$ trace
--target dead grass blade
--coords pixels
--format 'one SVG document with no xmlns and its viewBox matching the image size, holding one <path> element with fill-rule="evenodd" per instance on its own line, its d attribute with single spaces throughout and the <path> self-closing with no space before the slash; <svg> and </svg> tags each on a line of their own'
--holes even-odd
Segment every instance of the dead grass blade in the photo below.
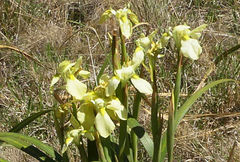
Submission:
<svg viewBox="0 0 240 162">
<path fill-rule="evenodd" d="M 229 154 L 229 157 L 227 162 L 233 162 L 233 158 L 235 147 L 237 146 L 237 142 L 235 141 L 231 150 Z"/>
<path fill-rule="evenodd" d="M 5 49 L 12 50 L 18 53 L 19 54 L 23 55 L 26 59 L 36 62 L 38 65 L 45 68 L 47 66 L 42 65 L 40 61 L 32 57 L 32 56 L 25 52 L 15 47 L 4 45 L 0 45 L 0 49 Z"/>
<path fill-rule="evenodd" d="M 196 132 L 194 132 L 190 134 L 185 135 L 178 137 L 175 138 L 175 140 L 179 142 L 180 141 L 182 141 L 194 139 L 201 137 L 208 136 L 212 135 L 212 134 L 221 130 L 225 130 L 234 129 L 239 127 L 240 122 L 239 122 L 235 124 L 230 124 L 219 127 L 215 129 L 208 130 L 204 130 Z"/>
</svg>

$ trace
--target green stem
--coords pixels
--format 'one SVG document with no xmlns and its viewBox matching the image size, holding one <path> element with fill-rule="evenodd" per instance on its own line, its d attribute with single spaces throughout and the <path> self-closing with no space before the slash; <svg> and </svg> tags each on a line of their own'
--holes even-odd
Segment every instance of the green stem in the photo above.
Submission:
<svg viewBox="0 0 240 162">
<path fill-rule="evenodd" d="M 61 113 L 60 123 L 58 120 L 56 116 L 56 111 L 58 110 L 55 110 L 53 115 L 54 117 L 54 123 L 57 134 L 58 140 L 59 138 L 59 142 L 61 146 L 61 148 L 62 148 L 64 144 L 64 126 L 63 128 L 64 121 L 63 123 L 64 119 L 64 115 L 62 114 Z M 63 160 L 64 162 L 68 162 L 69 160 L 67 151 L 63 153 Z"/>
<path fill-rule="evenodd" d="M 123 35 L 122 34 L 121 30 L 119 28 L 120 34 L 121 43 L 122 57 L 121 63 L 123 66 L 123 64 L 128 62 L 129 60 L 127 52 L 125 43 L 125 39 Z"/>
<path fill-rule="evenodd" d="M 176 113 L 178 107 L 179 101 L 180 92 L 181 88 L 181 81 L 182 65 L 182 61 L 183 57 L 181 53 L 179 53 L 178 62 L 178 67 L 177 71 L 176 80 L 174 91 L 174 109 Z"/>
<path fill-rule="evenodd" d="M 97 132 L 95 137 L 97 146 L 98 153 L 100 156 L 100 161 L 103 162 L 107 162 L 107 161 L 105 157 L 103 148 L 101 142 L 100 138 L 98 133 Z"/>
<path fill-rule="evenodd" d="M 117 31 L 115 30 L 113 30 L 113 34 L 112 45 L 112 57 L 113 71 L 120 68 L 120 56 L 118 50 L 118 46 L 117 35 Z"/>
<path fill-rule="evenodd" d="M 61 114 L 60 118 L 60 122 L 58 121 L 57 114 L 56 115 L 57 111 L 55 108 L 53 115 L 55 128 L 61 147 L 62 148 L 64 144 L 64 121 L 65 115 L 63 114 Z M 55 99 L 61 104 L 65 104 L 64 103 L 59 96 L 57 92 L 58 91 L 54 91 L 54 95 L 53 93 Z M 65 153 L 64 151 L 63 157 L 63 161 L 65 162 L 69 161 L 68 155 L 68 151 L 66 151 Z"/>
<path fill-rule="evenodd" d="M 168 162 L 173 162 L 173 154 L 174 138 L 174 106 L 175 108 L 174 103 L 174 92 L 172 92 L 172 95 L 170 103 L 169 112 L 168 124 L 167 133 L 167 144 L 168 158 Z"/>
<path fill-rule="evenodd" d="M 107 67 L 109 64 L 111 69 L 112 68 L 111 63 L 110 59 L 111 60 L 112 53 L 110 53 L 112 52 L 108 53 L 106 58 L 97 76 L 97 82 L 99 85 L 99 81 L 104 72 L 104 71 Z"/>
<path fill-rule="evenodd" d="M 87 147 L 88 157 L 88 161 L 98 161 L 99 160 L 99 156 L 97 148 L 96 140 L 94 141 L 87 140 Z"/>
<path fill-rule="evenodd" d="M 152 77 L 153 83 L 152 82 L 153 92 L 152 96 L 151 111 L 151 123 L 153 139 L 154 146 L 153 161 L 154 162 L 158 162 L 160 158 L 159 156 L 160 144 L 160 140 L 161 136 L 160 132 L 161 132 L 160 126 L 158 118 L 158 97 L 157 92 L 158 94 L 157 83 L 156 72 L 155 68 L 156 58 L 153 58 L 153 64 L 152 70 L 153 68 L 152 75 L 153 73 Z"/>
<path fill-rule="evenodd" d="M 175 86 L 171 101 L 171 105 L 169 109 L 168 130 L 167 128 L 167 142 L 168 158 L 168 162 L 172 162 L 173 160 L 173 155 L 174 137 L 174 118 L 176 114 L 178 108 L 180 92 L 181 88 L 181 81 L 182 65 L 182 61 L 183 57 L 181 53 L 179 51 L 178 62 L 176 80 Z"/>
<path fill-rule="evenodd" d="M 137 162 L 138 152 L 138 138 L 136 134 L 132 131 L 131 134 L 132 147 L 133 151 L 133 161 L 136 162 Z M 141 94 L 138 92 L 136 95 L 134 105 L 133 104 L 134 109 L 138 109 L 137 111 L 139 111 L 139 106 L 141 101 Z M 136 112 L 136 114 L 135 116 L 133 112 L 133 119 L 134 117 L 137 121 L 138 116 L 138 112 Z"/>
<path fill-rule="evenodd" d="M 125 151 L 128 151 L 126 150 L 127 148 L 127 135 L 128 137 L 127 130 L 127 120 L 120 120 L 120 128 L 119 145 L 120 149 L 119 154 L 119 162 L 123 162 L 125 157 L 124 154 Z M 124 107 L 124 108 L 128 110 L 128 99 L 127 101 L 128 93 L 128 87 L 126 83 L 125 87 L 122 88 L 122 103 Z"/>
<path fill-rule="evenodd" d="M 77 146 L 81 157 L 81 161 L 86 162 L 88 162 L 88 158 L 84 147 L 83 144 L 82 144 L 78 143 Z M 80 139 L 82 143 L 83 143 L 82 138 Z"/>
<path fill-rule="evenodd" d="M 137 92 L 137 93 L 134 100 L 133 107 L 133 118 L 137 120 L 138 118 L 138 116 L 140 108 L 141 98 L 142 96 L 140 92 Z M 133 153 L 133 161 L 136 162 L 137 162 L 138 152 L 138 138 L 136 134 L 132 131 L 131 134 L 131 138 Z M 140 78 L 141 77 L 143 76 L 143 66 L 141 66 Z"/>
<path fill-rule="evenodd" d="M 110 137 L 105 138 L 101 137 L 100 138 L 103 148 L 104 154 L 107 161 L 107 162 L 111 162 L 112 160 L 111 161 L 112 153 L 112 149 Z"/>
<path fill-rule="evenodd" d="M 119 161 L 122 162 L 123 162 L 125 157 L 124 154 L 125 152 L 128 157 L 130 154 L 129 144 L 128 141 L 127 124 L 127 120 L 120 120 L 120 128 L 119 145 L 120 149 L 119 154 Z M 121 92 L 119 98 L 124 107 L 127 111 L 128 113 L 128 85 L 126 82 L 125 85 L 122 85 L 122 83 L 120 84 L 121 88 Z M 128 56 L 126 51 L 125 40 L 124 36 L 122 34 L 121 29 L 120 31 L 121 44 L 122 54 L 121 56 L 122 60 L 122 64 L 126 64 L 128 61 Z"/>
</svg>

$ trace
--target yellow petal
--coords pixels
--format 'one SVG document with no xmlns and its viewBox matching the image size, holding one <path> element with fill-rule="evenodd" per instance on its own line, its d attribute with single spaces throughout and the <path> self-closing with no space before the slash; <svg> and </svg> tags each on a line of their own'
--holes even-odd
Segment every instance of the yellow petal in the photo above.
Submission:
<svg viewBox="0 0 240 162">
<path fill-rule="evenodd" d="M 204 25 L 201 25 L 198 27 L 192 30 L 190 34 L 191 38 L 195 39 L 199 39 L 200 35 L 201 37 L 201 33 L 207 26 L 207 24 L 202 24 Z"/>
<path fill-rule="evenodd" d="M 131 78 L 131 81 L 134 86 L 140 93 L 144 93 L 144 94 L 148 95 L 152 94 L 153 90 L 150 84 L 150 83 L 143 79 L 138 77 L 137 75 L 133 75 L 135 76 Z"/>
<path fill-rule="evenodd" d="M 184 56 L 189 58 L 193 60 L 197 60 L 198 59 L 200 54 L 201 54 L 202 50 L 201 46 L 200 46 L 198 41 L 195 39 L 190 39 L 183 41 L 182 39 L 181 44 L 181 48 L 180 50 L 181 52 Z"/>
<path fill-rule="evenodd" d="M 108 9 L 110 10 L 106 10 L 102 15 L 100 19 L 99 23 L 103 23 L 108 19 L 114 14 L 115 14 L 115 11 L 112 9 Z"/>
<path fill-rule="evenodd" d="M 118 86 L 120 82 L 120 79 L 119 78 L 114 76 L 115 77 L 113 77 L 110 79 L 106 88 L 105 91 L 107 97 L 114 95 L 114 93 Z"/>
<path fill-rule="evenodd" d="M 181 46 L 181 41 L 183 38 L 183 36 L 188 35 L 189 35 L 190 31 L 190 29 L 189 31 L 190 27 L 186 25 L 179 25 L 175 27 L 174 26 L 173 33 L 173 37 L 175 41 L 176 45 L 176 46 L 179 50 Z"/>
<path fill-rule="evenodd" d="M 144 59 L 144 55 L 143 48 L 141 47 L 137 47 L 133 55 L 132 63 L 134 67 L 135 68 L 139 66 L 142 62 Z"/>
<path fill-rule="evenodd" d="M 94 124 L 95 117 L 92 104 L 90 103 L 86 103 L 82 104 L 78 112 L 77 113 L 77 118 L 80 123 L 81 123 L 84 128 L 84 130 L 89 130 Z"/>
<path fill-rule="evenodd" d="M 104 113 L 104 115 L 101 115 L 101 113 L 97 113 L 95 120 L 95 124 L 96 128 L 100 135 L 101 136 L 105 138 L 106 138 L 112 133 L 115 128 L 115 126 L 113 122 L 107 113 Z"/>
<path fill-rule="evenodd" d="M 80 76 L 85 79 L 89 78 L 90 74 L 90 72 L 89 71 L 81 70 L 79 73 Z"/>
<path fill-rule="evenodd" d="M 67 79 L 66 89 L 68 92 L 70 94 L 77 99 L 81 99 L 85 94 L 87 90 L 87 86 L 74 77 L 74 75 L 70 75 L 69 77 L 71 77 Z"/>
<path fill-rule="evenodd" d="M 126 83 L 128 80 L 129 79 L 133 76 L 135 72 L 133 66 L 124 67 L 124 66 L 120 69 L 116 70 L 116 74 L 118 78 L 119 77 L 121 81 L 121 82 Z"/>
</svg>

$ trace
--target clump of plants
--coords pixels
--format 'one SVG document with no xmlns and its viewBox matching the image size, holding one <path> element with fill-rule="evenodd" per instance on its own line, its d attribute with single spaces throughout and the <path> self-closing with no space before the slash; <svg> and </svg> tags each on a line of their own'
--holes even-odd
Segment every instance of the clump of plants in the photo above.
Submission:
<svg viewBox="0 0 240 162">
<path fill-rule="evenodd" d="M 89 78 L 91 73 L 83 68 L 84 64 L 82 57 L 73 62 L 67 60 L 60 63 L 51 82 L 50 91 L 59 103 L 59 107 L 49 110 L 45 110 L 34 114 L 17 125 L 8 132 L 0 133 L 0 140 L 10 144 L 20 149 L 41 161 L 70 161 L 70 145 L 73 144 L 77 147 L 82 161 L 102 161 L 106 162 L 117 161 L 123 162 L 124 161 L 134 162 L 138 161 L 138 143 L 141 142 L 144 148 L 153 162 L 164 161 L 166 155 L 169 162 L 173 162 L 174 134 L 177 127 L 191 106 L 204 92 L 218 84 L 235 80 L 227 79 L 218 80 L 208 84 L 194 93 L 186 100 L 180 104 L 180 96 L 183 60 L 188 59 L 194 61 L 198 60 L 202 52 L 202 48 L 199 41 L 202 31 L 208 26 L 204 24 L 192 30 L 188 25 L 179 25 L 168 29 L 163 33 L 159 35 L 157 29 L 149 34 L 141 33 L 135 41 L 135 49 L 132 54 L 126 45 L 126 40 L 130 39 L 137 29 L 141 26 L 146 25 L 146 23 L 140 23 L 137 16 L 127 7 L 122 9 L 117 10 L 110 9 L 104 12 L 100 19 L 100 23 L 104 23 L 109 19 L 116 22 L 116 26 L 110 34 L 111 44 L 111 75 L 104 74 L 105 65 L 101 68 L 94 86 L 88 86 L 85 81 Z M 168 45 L 172 41 L 175 46 L 173 52 L 177 55 L 176 64 L 176 78 L 173 87 L 168 109 L 168 120 L 165 125 L 163 118 L 163 109 L 160 104 L 159 99 L 159 95 L 160 90 L 157 84 L 157 78 L 160 77 L 156 71 L 162 66 L 158 64 L 158 60 L 164 58 L 163 51 Z M 55 127 L 61 147 L 61 153 L 57 152 L 51 147 L 31 137 L 16 133 L 32 121 L 40 116 L 53 111 L 53 116 Z M 148 135 L 144 127 L 139 124 L 138 119 L 141 104 L 150 100 L 151 114 L 151 135 Z M 67 93 L 72 96 L 66 101 L 63 101 L 59 95 L 62 91 Z M 129 101 L 129 92 L 134 90 L 135 96 L 133 101 Z"/>
</svg>

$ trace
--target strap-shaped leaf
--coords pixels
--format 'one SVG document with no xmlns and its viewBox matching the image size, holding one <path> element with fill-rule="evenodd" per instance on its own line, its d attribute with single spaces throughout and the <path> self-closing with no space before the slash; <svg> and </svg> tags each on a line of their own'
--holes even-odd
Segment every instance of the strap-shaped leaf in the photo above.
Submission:
<svg viewBox="0 0 240 162">
<path fill-rule="evenodd" d="M 168 157 L 168 161 L 171 162 L 173 161 L 173 154 L 174 138 L 174 116 L 175 112 L 174 114 L 175 108 L 174 110 L 175 105 L 173 104 L 175 104 L 174 100 L 175 102 L 174 95 L 174 90 L 172 91 L 171 102 L 169 108 L 168 126 L 167 129 L 167 147 Z"/>
<path fill-rule="evenodd" d="M 230 79 L 222 79 L 210 83 L 201 89 L 196 92 L 190 97 L 185 101 L 185 102 L 179 109 L 176 113 L 176 115 L 174 121 L 174 128 L 173 130 L 175 131 L 180 122 L 188 111 L 195 101 L 204 93 L 211 88 L 221 83 L 229 82 L 233 82 L 236 80 Z M 161 140 L 161 150 L 160 154 L 161 162 L 164 161 L 165 156 L 167 151 L 166 146 L 167 148 L 167 139 L 166 132 L 164 132 L 164 133 Z"/>
<path fill-rule="evenodd" d="M 25 127 L 30 123 L 42 115 L 43 115 L 47 113 L 52 111 L 52 109 L 48 109 L 50 110 L 44 110 L 37 113 L 35 113 L 25 119 L 16 125 L 11 129 L 10 128 L 9 132 L 18 132 Z"/>
<path fill-rule="evenodd" d="M 0 158 L 0 162 L 9 162 L 7 160 Z"/>
<path fill-rule="evenodd" d="M 153 142 L 152 140 L 142 126 L 138 123 L 136 119 L 132 118 L 129 118 L 127 122 L 128 125 L 134 132 L 138 137 L 146 150 L 148 153 L 151 158 L 153 155 Z"/>
<path fill-rule="evenodd" d="M 200 97 L 201 97 L 201 95 L 211 88 L 221 83 L 228 82 L 233 82 L 236 80 L 230 79 L 220 79 L 222 80 L 218 80 L 210 83 L 201 89 L 199 90 L 195 93 L 188 99 L 187 100 L 179 109 L 176 114 L 175 121 L 175 129 L 182 119 L 194 102 Z"/>
<path fill-rule="evenodd" d="M 19 123 L 15 125 L 12 129 L 9 130 L 9 132 L 18 132 L 25 127 L 30 123 L 42 115 L 46 114 L 47 113 L 53 111 L 50 109 L 48 110 L 41 111 L 37 113 L 35 113 L 33 114 Z M 2 145 L 2 143 L 4 142 L 0 141 L 0 145 Z"/>
<path fill-rule="evenodd" d="M 18 133 L 6 132 L 0 132 L 0 140 L 5 142 L 19 149 L 20 149 L 26 153 L 39 160 L 40 161 L 61 161 L 62 159 L 61 155 L 60 155 L 51 147 L 32 137 L 29 137 Z"/>
</svg>

